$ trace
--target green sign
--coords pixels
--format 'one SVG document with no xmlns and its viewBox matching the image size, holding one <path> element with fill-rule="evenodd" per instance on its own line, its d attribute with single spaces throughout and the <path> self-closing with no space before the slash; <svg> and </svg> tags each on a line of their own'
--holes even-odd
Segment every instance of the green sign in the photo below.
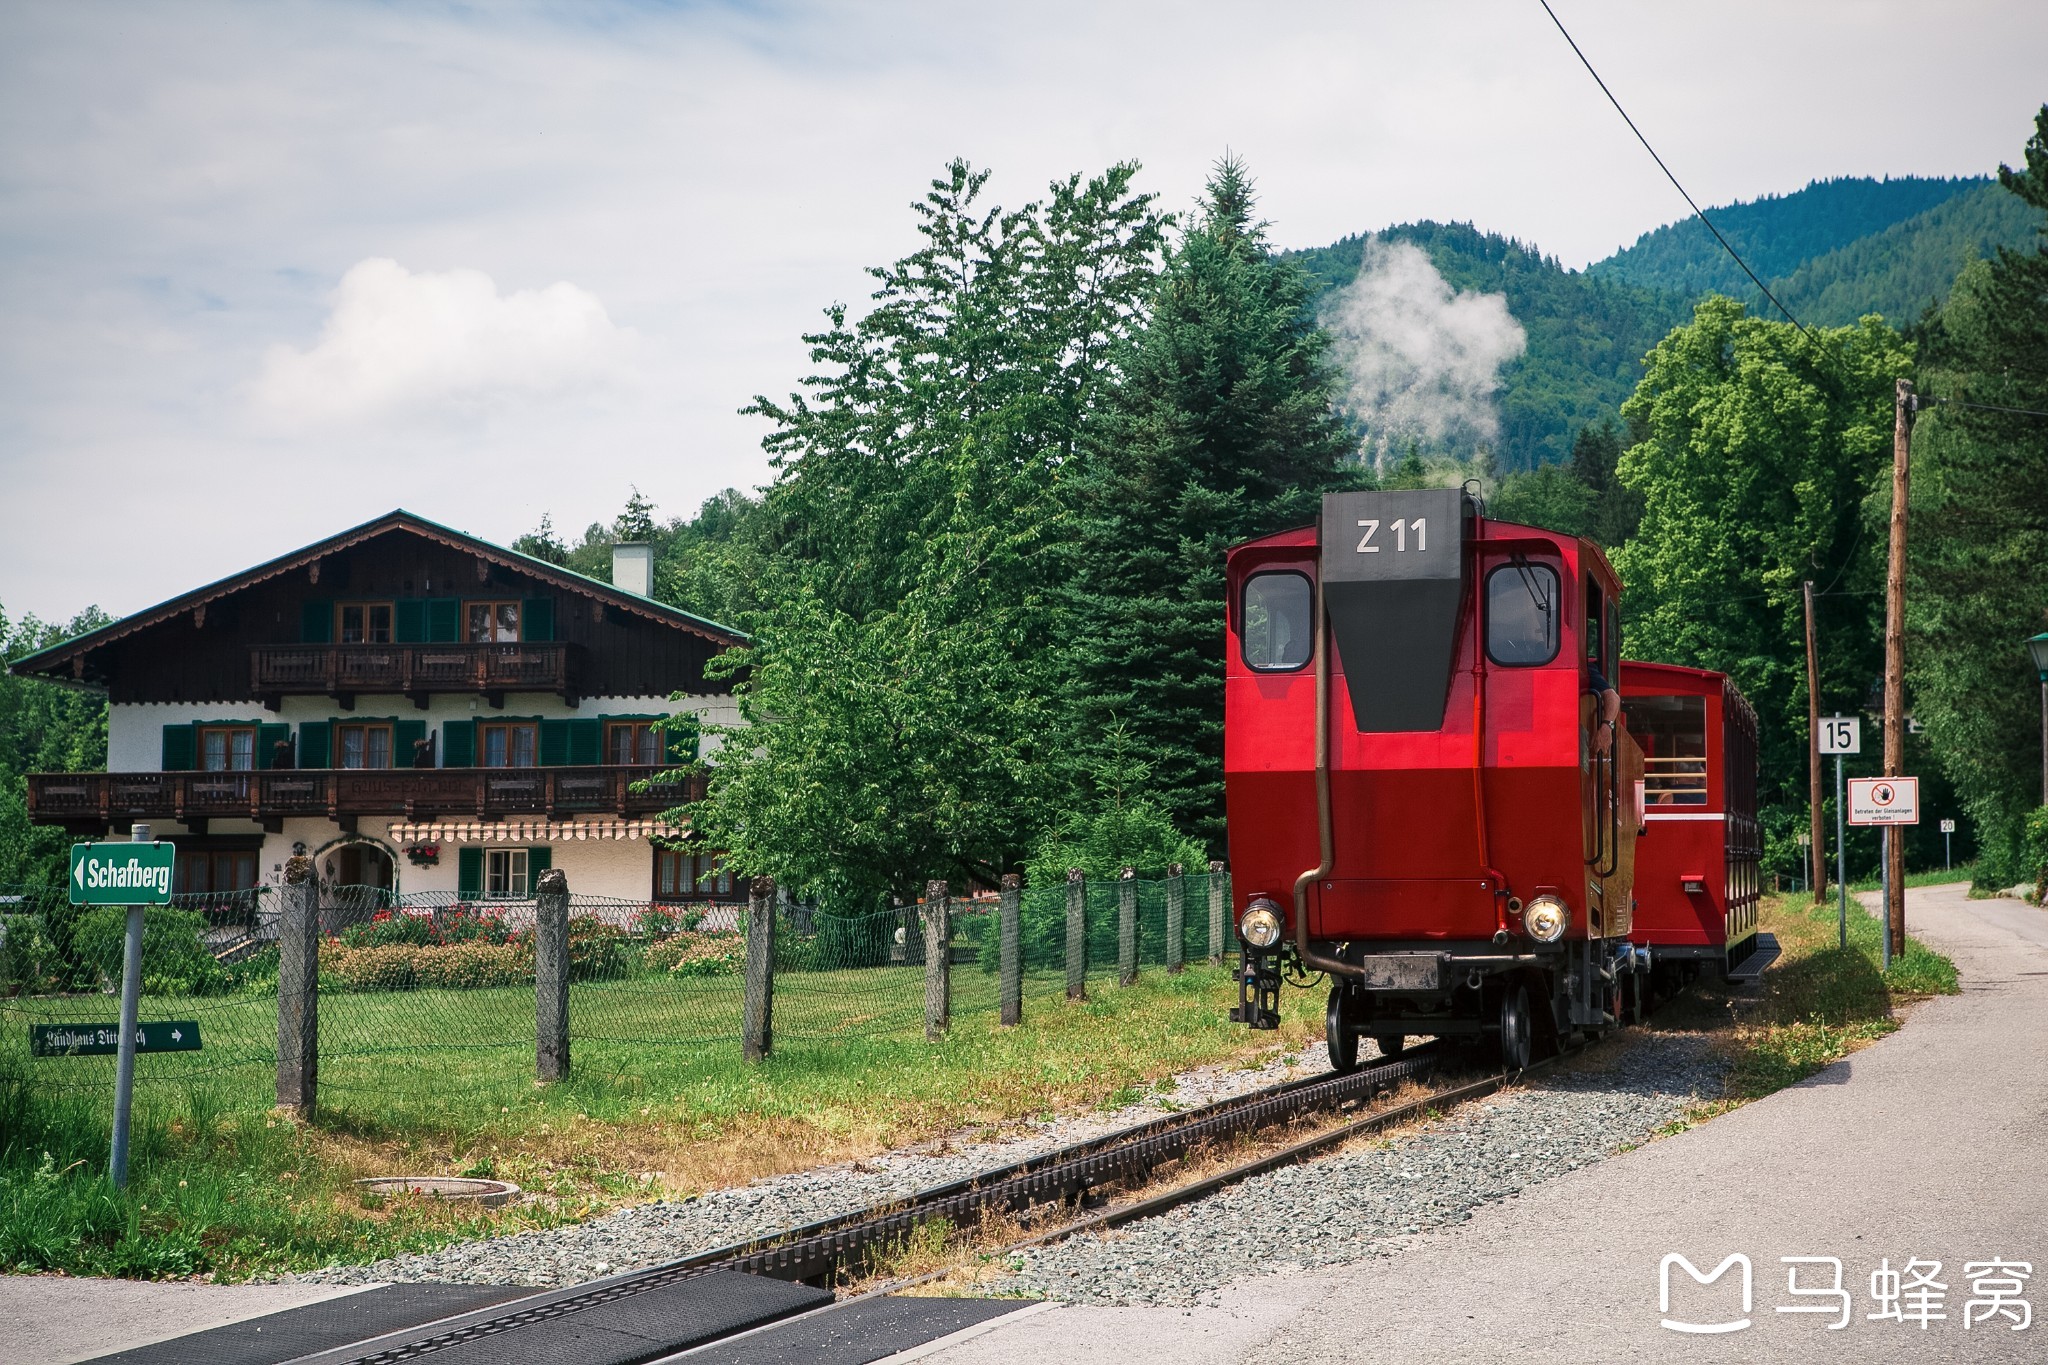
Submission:
<svg viewBox="0 0 2048 1365">
<path fill-rule="evenodd" d="M 72 845 L 69 884 L 70 900 L 72 904 L 103 905 L 169 904 L 172 894 L 175 845 L 167 842 L 146 843 L 81 843 Z"/>
<path fill-rule="evenodd" d="M 35 1024 L 30 1027 L 31 1052 L 33 1056 L 112 1055 L 118 1051 L 120 1028 L 118 1023 L 74 1023 L 70 1024 Z M 200 1030 L 196 1020 L 138 1023 L 136 1039 L 138 1052 L 176 1052 L 201 1050 Z"/>
</svg>

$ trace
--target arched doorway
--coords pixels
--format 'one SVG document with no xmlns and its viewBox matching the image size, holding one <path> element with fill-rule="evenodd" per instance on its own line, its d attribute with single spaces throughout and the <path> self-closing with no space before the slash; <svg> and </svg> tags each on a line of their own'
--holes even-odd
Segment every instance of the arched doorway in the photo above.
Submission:
<svg viewBox="0 0 2048 1365">
<path fill-rule="evenodd" d="M 394 884 L 394 865 L 388 854 L 377 845 L 365 842 L 342 844 L 328 856 L 328 881 L 337 886 L 371 887 L 388 892 Z"/>
</svg>

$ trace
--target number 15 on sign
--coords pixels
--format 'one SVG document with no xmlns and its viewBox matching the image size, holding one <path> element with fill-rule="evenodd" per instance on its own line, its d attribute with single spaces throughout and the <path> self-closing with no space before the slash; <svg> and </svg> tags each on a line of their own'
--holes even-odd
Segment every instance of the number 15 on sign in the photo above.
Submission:
<svg viewBox="0 0 2048 1365">
<path fill-rule="evenodd" d="M 1860 753 L 1860 718 L 1835 716 L 1821 719 L 1818 736 L 1819 752 L 1825 755 L 1856 755 Z"/>
</svg>

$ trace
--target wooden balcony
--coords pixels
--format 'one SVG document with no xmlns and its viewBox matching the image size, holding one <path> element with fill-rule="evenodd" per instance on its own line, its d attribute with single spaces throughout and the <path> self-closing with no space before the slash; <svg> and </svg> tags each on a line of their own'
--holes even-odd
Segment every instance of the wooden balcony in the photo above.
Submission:
<svg viewBox="0 0 2048 1365">
<path fill-rule="evenodd" d="M 411 820 L 453 818 L 490 820 L 511 817 L 567 818 L 577 815 L 647 816 L 702 798 L 705 778 L 692 776 L 648 783 L 666 770 L 658 767 L 572 767 L 359 770 L 351 769 L 221 772 L 33 774 L 28 777 L 28 808 L 33 821 L 98 833 L 141 820 L 177 820 L 199 833 L 209 819 L 247 819 L 275 831 L 285 817 L 324 817 L 350 828 L 360 816 L 393 816 Z"/>
<path fill-rule="evenodd" d="M 357 694 L 405 694 L 423 710 L 431 693 L 480 693 L 498 707 L 507 692 L 550 692 L 573 704 L 576 694 L 569 645 L 562 643 L 451 643 L 439 644 L 254 645 L 250 647 L 251 688 L 273 710 L 284 695 L 326 695 L 350 710 Z"/>
</svg>

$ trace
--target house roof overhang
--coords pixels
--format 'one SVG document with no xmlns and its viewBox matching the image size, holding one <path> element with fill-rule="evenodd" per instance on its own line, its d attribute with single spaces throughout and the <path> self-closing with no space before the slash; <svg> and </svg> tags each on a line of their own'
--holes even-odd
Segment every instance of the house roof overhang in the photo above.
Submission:
<svg viewBox="0 0 2048 1365">
<path fill-rule="evenodd" d="M 722 648 L 746 644 L 749 637 L 737 630 L 522 553 L 511 550 L 399 509 L 317 542 L 193 590 L 15 661 L 8 671 L 21 676 L 38 675 L 65 682 L 84 681 L 92 652 L 260 583 L 306 567 L 327 556 L 393 533 L 413 535 L 463 552 L 656 623 L 695 634 Z"/>
</svg>

